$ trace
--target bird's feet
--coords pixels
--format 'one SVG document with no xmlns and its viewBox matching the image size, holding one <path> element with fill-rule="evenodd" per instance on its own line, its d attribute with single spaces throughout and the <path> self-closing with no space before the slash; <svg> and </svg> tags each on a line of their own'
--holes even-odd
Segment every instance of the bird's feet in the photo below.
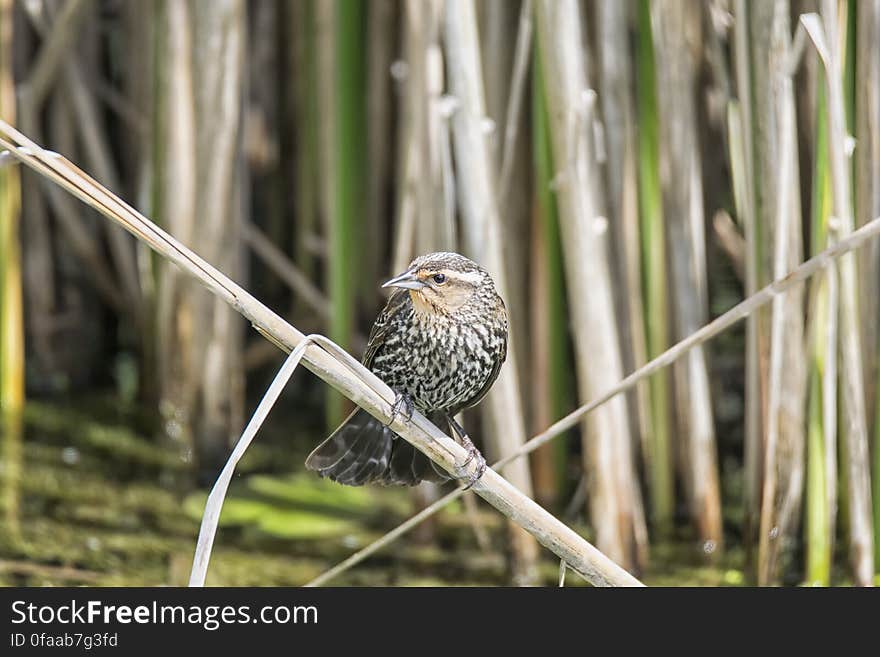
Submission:
<svg viewBox="0 0 880 657">
<path fill-rule="evenodd" d="M 391 408 L 391 418 L 386 427 L 390 427 L 402 412 L 408 421 L 412 419 L 415 407 L 413 399 L 408 394 L 395 391 L 395 400 Z"/>
<path fill-rule="evenodd" d="M 465 434 L 462 443 L 468 452 L 468 456 L 459 468 L 463 470 L 475 459 L 477 464 L 475 471 L 466 478 L 466 485 L 464 490 L 470 489 L 483 475 L 487 468 L 487 462 L 480 452 Z"/>
<path fill-rule="evenodd" d="M 449 424 L 457 438 L 459 443 L 467 450 L 468 455 L 464 462 L 457 467 L 458 471 L 463 472 L 472 461 L 476 461 L 476 468 L 474 472 L 466 477 L 459 477 L 465 480 L 466 485 L 464 490 L 470 489 L 483 475 L 488 467 L 485 459 L 458 422 L 450 416 L 448 418 Z"/>
</svg>

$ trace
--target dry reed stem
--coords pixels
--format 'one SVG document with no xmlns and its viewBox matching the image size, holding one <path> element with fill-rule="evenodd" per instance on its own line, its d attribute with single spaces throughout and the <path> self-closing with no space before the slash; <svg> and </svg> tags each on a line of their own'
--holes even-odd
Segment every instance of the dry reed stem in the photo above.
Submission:
<svg viewBox="0 0 880 657">
<path fill-rule="evenodd" d="M 535 3 L 537 40 L 546 84 L 548 115 L 550 126 L 564 260 L 575 349 L 578 386 L 581 399 L 587 399 L 610 386 L 623 375 L 623 368 L 608 258 L 608 237 L 597 159 L 593 117 L 597 94 L 588 85 L 579 5 L 573 0 L 542 0 Z M 618 561 L 634 565 L 646 562 L 648 544 L 640 490 L 637 485 L 627 410 L 624 399 L 618 399 L 588 420 L 583 431 L 585 464 L 591 476 L 590 512 L 599 545 Z"/>
<path fill-rule="evenodd" d="M 806 373 L 803 362 L 803 295 L 800 291 L 774 299 L 772 309 L 767 422 L 764 450 L 765 456 L 759 543 L 758 583 L 765 586 L 774 580 L 782 547 L 796 521 L 803 488 L 803 449 L 804 445 L 803 416 Z M 782 16 L 774 15 L 770 60 L 773 108 L 779 143 L 775 150 L 779 161 L 775 181 L 776 193 L 774 277 L 779 279 L 788 269 L 793 256 L 799 258 L 801 252 L 798 234 L 800 223 L 800 205 L 796 194 L 798 186 L 797 149 L 795 138 L 796 122 L 792 79 L 783 62 L 790 51 L 788 19 L 786 14 Z"/>
<path fill-rule="evenodd" d="M 44 42 L 29 72 L 26 83 L 19 85 L 19 103 L 29 111 L 37 111 L 41 108 L 54 82 L 60 67 L 65 63 L 65 59 L 78 33 L 78 26 L 92 5 L 94 0 L 71 0 L 65 3 L 60 13 L 47 34 Z M 26 10 L 31 3 L 22 3 Z"/>
<path fill-rule="evenodd" d="M 745 267 L 746 253 L 746 244 L 745 240 L 736 227 L 736 223 L 726 210 L 717 210 L 713 217 L 712 224 L 715 236 L 719 246 L 729 259 L 736 275 L 740 282 L 744 283 L 746 276 Z"/>
<path fill-rule="evenodd" d="M 60 185 L 108 218 L 117 223 L 196 279 L 249 320 L 260 333 L 284 350 L 293 351 L 306 337 L 235 283 L 61 156 L 47 152 L 5 122 L 0 121 L 0 144 L 26 165 Z M 307 368 L 327 383 L 378 418 L 388 422 L 393 416 L 390 426 L 395 432 L 456 477 L 468 477 L 477 466 L 473 462 L 463 469 L 458 465 L 467 459 L 467 451 L 438 429 L 417 411 L 408 419 L 392 413 L 394 392 L 371 372 L 346 355 L 350 362 L 342 363 L 338 354 L 330 354 L 323 348 L 312 345 L 305 349 L 303 359 Z M 567 562 L 570 568 L 595 585 L 616 586 L 640 586 L 640 582 L 492 470 L 487 470 L 471 489 L 534 536 L 542 544 Z"/>
<path fill-rule="evenodd" d="M 609 217 L 616 239 L 616 274 L 621 280 L 617 287 L 619 322 L 626 369 L 640 368 L 648 359 L 648 339 L 646 333 L 641 253 L 642 241 L 639 212 L 639 192 L 635 97 L 630 52 L 633 45 L 629 39 L 628 6 L 618 0 L 601 0 L 596 6 L 599 91 L 605 140 Z M 640 446 L 645 472 L 652 472 L 652 455 L 653 431 L 650 386 L 646 383 L 637 387 L 629 400 L 629 410 L 636 443 Z"/>
<path fill-rule="evenodd" d="M 658 98 L 661 163 L 661 174 L 669 259 L 671 312 L 677 338 L 688 335 L 705 323 L 708 315 L 708 287 L 704 227 L 704 198 L 696 97 L 698 58 L 695 53 L 702 50 L 701 14 L 679 0 L 652 0 L 651 15 L 654 38 Z M 696 348 L 674 368 L 675 403 L 680 433 L 684 480 L 691 516 L 702 541 L 720 548 L 723 542 L 720 487 L 711 393 L 706 355 L 701 348 Z"/>
<path fill-rule="evenodd" d="M 674 362 L 696 345 L 704 343 L 753 313 L 793 287 L 832 265 L 836 259 L 845 253 L 852 252 L 880 235 L 880 215 L 835 244 L 790 271 L 783 277 L 772 282 L 738 304 L 693 334 L 684 339 L 623 379 L 590 402 L 574 410 L 525 443 L 517 452 L 493 464 L 492 468 L 498 468 L 539 448 L 575 426 L 589 413 L 616 396 L 631 389 L 641 381 Z M 433 515 L 465 492 L 460 488 L 443 497 L 383 536 L 307 584 L 314 587 L 322 584 L 352 567 Z"/>
<path fill-rule="evenodd" d="M 245 241 L 269 269 L 285 282 L 292 291 L 296 294 L 316 313 L 325 320 L 329 314 L 329 302 L 323 294 L 308 278 L 287 256 L 282 250 L 278 247 L 252 222 L 246 222 L 242 227 L 242 235 Z"/>
<path fill-rule="evenodd" d="M 490 152 L 485 129 L 485 103 L 479 37 L 473 0 L 446 0 L 443 22 L 443 31 L 450 87 L 460 105 L 452 117 L 453 138 L 465 252 L 483 264 L 492 274 L 501 295 L 509 299 L 510 288 L 502 248 L 505 232 L 497 197 L 494 161 Z M 500 457 L 514 452 L 525 443 L 526 431 L 515 357 L 504 367 L 482 406 L 491 423 L 490 443 Z M 510 537 L 516 580 L 525 583 L 535 582 L 537 553 L 534 541 L 514 527 Z M 512 482 L 529 497 L 533 494 L 528 462 L 520 462 L 505 472 Z M 512 354 L 517 336 L 511 335 L 508 349 Z"/>
<path fill-rule="evenodd" d="M 513 73 L 505 120 L 505 128 L 498 188 L 499 205 L 504 209 L 507 202 L 512 176 L 520 118 L 527 74 L 531 57 L 531 47 L 533 26 L 532 17 L 532 0 L 523 0 L 519 20 L 519 26 L 515 48 Z"/>
</svg>

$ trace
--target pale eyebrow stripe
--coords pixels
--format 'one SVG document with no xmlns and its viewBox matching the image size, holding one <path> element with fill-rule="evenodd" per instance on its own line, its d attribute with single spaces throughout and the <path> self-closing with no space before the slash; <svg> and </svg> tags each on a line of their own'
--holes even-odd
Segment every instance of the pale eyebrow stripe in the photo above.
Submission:
<svg viewBox="0 0 880 657">
<path fill-rule="evenodd" d="M 479 272 L 462 272 L 458 271 L 444 270 L 450 278 L 454 278 L 463 281 L 473 284 L 478 283 L 483 279 Z"/>
</svg>

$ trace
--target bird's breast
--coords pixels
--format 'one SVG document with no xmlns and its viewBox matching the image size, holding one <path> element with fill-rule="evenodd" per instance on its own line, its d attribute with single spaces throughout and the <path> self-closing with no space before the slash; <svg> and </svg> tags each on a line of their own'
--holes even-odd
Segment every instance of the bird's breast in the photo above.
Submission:
<svg viewBox="0 0 880 657">
<path fill-rule="evenodd" d="M 373 371 L 394 389 L 410 395 L 418 408 L 423 411 L 456 411 L 467 406 L 487 382 L 494 370 L 496 362 L 503 356 L 505 335 L 499 335 L 483 322 L 472 323 L 451 321 L 416 322 L 402 322 L 398 331 L 390 331 L 382 348 L 377 352 L 372 365 Z"/>
</svg>

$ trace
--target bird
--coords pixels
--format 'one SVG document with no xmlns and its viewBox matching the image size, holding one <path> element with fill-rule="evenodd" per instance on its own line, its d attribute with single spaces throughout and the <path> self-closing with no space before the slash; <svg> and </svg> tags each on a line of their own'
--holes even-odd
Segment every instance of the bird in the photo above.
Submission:
<svg viewBox="0 0 880 657">
<path fill-rule="evenodd" d="M 508 313 L 489 273 L 479 264 L 455 252 L 435 252 L 416 257 L 405 271 L 381 285 L 394 291 L 373 324 L 362 363 L 396 392 L 392 415 L 418 410 L 439 427 L 446 423 L 452 435 L 469 451 L 464 466 L 476 459 L 477 466 L 467 480 L 468 488 L 485 473 L 486 461 L 454 417 L 462 410 L 478 405 L 492 387 L 506 358 L 508 346 Z M 422 481 L 441 483 L 452 477 L 365 409 L 357 408 L 308 456 L 305 467 L 338 483 L 355 486 L 370 484 L 414 486 Z"/>
</svg>

